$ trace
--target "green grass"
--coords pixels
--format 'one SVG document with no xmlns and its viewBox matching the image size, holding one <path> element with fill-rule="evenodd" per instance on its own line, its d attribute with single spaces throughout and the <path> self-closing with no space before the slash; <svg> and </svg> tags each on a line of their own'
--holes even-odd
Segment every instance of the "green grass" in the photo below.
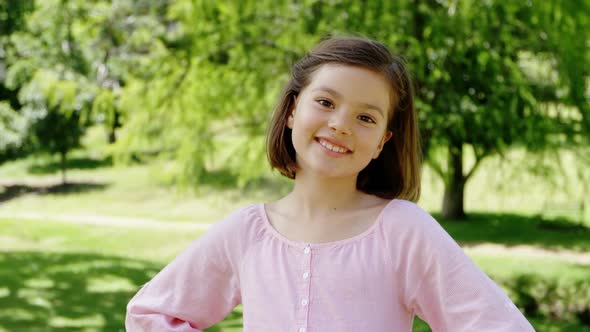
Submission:
<svg viewBox="0 0 590 332">
<path fill-rule="evenodd" d="M 114 256 L 86 253 L 65 253 L 30 251 L 9 251 L 0 253 L 0 265 L 6 267 L 0 271 L 0 331 L 123 331 L 125 307 L 128 300 L 146 280 L 155 274 L 160 267 L 151 262 Z"/>
<path fill-rule="evenodd" d="M 138 288 L 147 281 L 170 260 L 200 234 L 196 231 L 192 233 L 171 228 L 166 230 L 139 229 L 134 227 L 107 227 L 95 225 L 79 225 L 53 221 L 0 219 L 0 233 L 3 239 L 0 243 L 0 266 L 11 268 L 0 270 L 0 331 L 116 331 L 121 330 L 124 323 L 125 305 Z M 587 278 L 587 268 L 554 260 L 526 258 L 522 260 L 527 265 L 520 265 L 519 257 L 487 256 L 473 255 L 474 260 L 493 278 L 501 279 L 514 273 L 535 271 L 540 276 L 550 278 L 566 275 L 575 278 Z M 557 323 L 540 320 L 535 323 L 538 331 L 586 331 L 582 326 L 571 323 Z M 239 332 L 240 316 L 239 309 L 221 324 L 208 331 Z M 429 331 L 426 325 L 416 319 L 415 331 Z"/>
<path fill-rule="evenodd" d="M 57 185 L 61 176 L 55 173 L 57 164 L 46 158 L 30 158 L 0 166 L 0 182 L 13 184 L 6 190 L 0 189 L 0 331 L 122 331 L 126 304 L 139 287 L 203 232 L 172 227 L 151 229 L 121 225 L 111 226 L 69 223 L 59 220 L 62 215 L 130 217 L 185 222 L 214 222 L 238 207 L 249 203 L 277 198 L 288 188 L 284 181 L 272 181 L 243 190 L 232 188 L 233 175 L 220 171 L 209 175 L 195 191 L 182 191 L 166 185 L 166 179 L 161 177 L 166 165 L 147 166 L 139 165 L 121 168 L 111 167 L 109 160 L 88 157 L 83 151 L 73 154 L 67 178 L 74 184 L 65 187 Z M 461 244 L 491 243 L 508 247 L 522 245 L 558 251 L 566 249 L 572 252 L 586 253 L 590 251 L 590 231 L 584 226 L 541 220 L 547 196 L 563 201 L 563 193 L 553 195 L 551 184 L 534 182 L 524 175 L 520 180 L 512 174 L 512 181 L 500 185 L 497 179 L 508 176 L 492 160 L 484 165 L 468 185 L 466 208 L 485 212 L 471 213 L 469 220 L 460 222 L 439 219 L 447 231 Z M 495 280 L 504 280 L 531 273 L 542 279 L 563 280 L 588 280 L 589 265 L 565 261 L 558 256 L 538 257 L 501 252 L 490 254 L 467 249 L 467 253 Z M 430 211 L 436 211 L 440 203 L 441 185 L 426 171 L 421 205 Z M 532 322 L 538 331 L 559 332 L 587 332 L 590 328 L 576 323 L 534 318 Z M 240 307 L 228 319 L 207 331 L 241 331 Z M 578 200 L 585 189 L 573 184 L 568 194 Z M 422 322 L 416 319 L 414 331 L 424 332 L 430 329 Z M 38 213 L 44 217 L 30 219 L 17 217 L 25 213 Z M 562 184 L 571 184 L 573 175 L 569 174 Z M 521 181 L 531 183 L 524 188 Z"/>
<path fill-rule="evenodd" d="M 17 250 L 64 253 L 95 253 L 140 259 L 150 260 L 154 262 L 165 263 L 172 259 L 193 240 L 201 235 L 203 231 L 168 228 L 153 230 L 134 227 L 108 227 L 84 224 L 76 224 L 43 220 L 25 220 L 0 218 L 0 250 L 11 251 Z"/>
<path fill-rule="evenodd" d="M 545 280 L 558 280 L 568 282 L 585 280 L 589 279 L 590 264 L 585 264 L 570 262 L 565 262 L 559 259 L 550 257 L 534 258 L 527 256 L 520 256 L 509 252 L 492 255 L 487 255 L 471 253 L 469 249 L 465 251 L 486 273 L 499 280 L 508 280 L 519 276 L 533 273 L 538 277 Z"/>
<path fill-rule="evenodd" d="M 20 190 L 10 195 L 0 193 L 0 214 L 17 216 L 23 212 L 40 211 L 47 215 L 57 215 L 61 214 L 114 216 L 178 221 L 211 222 L 219 219 L 237 207 L 260 199 L 264 191 L 250 192 L 246 196 L 241 190 L 220 188 L 216 183 L 200 186 L 197 191 L 182 191 L 178 188 L 169 186 L 158 181 L 159 167 L 139 165 L 121 168 L 115 167 L 102 167 L 95 169 L 73 169 L 68 172 L 68 180 L 72 184 L 64 190 L 60 185 L 60 176 L 56 174 L 32 174 L 26 171 L 36 163 L 32 159 L 17 162 L 0 168 L 0 182 L 15 182 L 20 185 Z M 4 200 L 1 196 L 8 196 Z"/>
<path fill-rule="evenodd" d="M 33 210 L 51 214 L 58 214 L 66 211 L 71 214 L 90 214 L 134 217 L 163 220 L 211 222 L 219 219 L 238 206 L 257 201 L 276 199 L 289 190 L 290 182 L 276 175 L 267 174 L 267 180 L 261 185 L 241 190 L 232 185 L 236 177 L 230 173 L 219 170 L 205 176 L 202 183 L 188 191 L 169 186 L 168 169 L 174 167 L 170 164 L 138 165 L 126 167 L 110 167 L 110 158 L 103 157 L 99 151 L 75 151 L 69 164 L 68 179 L 77 184 L 70 190 L 46 193 L 47 188 L 51 189 L 58 185 L 61 178 L 56 168 L 56 159 L 42 156 L 28 158 L 0 165 L 0 183 L 7 181 L 19 184 L 33 184 L 24 188 L 24 194 L 13 195 L 12 199 L 4 200 L 0 188 L 0 213 L 7 214 Z M 561 206 L 585 204 L 586 212 L 573 211 L 573 215 L 582 218 L 590 227 L 590 169 L 577 160 L 573 152 L 565 151 L 560 153 L 561 163 L 567 167 L 550 170 L 545 161 L 530 160 L 530 156 L 518 151 L 512 151 L 505 154 L 505 158 L 493 157 L 485 160 L 466 187 L 465 207 L 468 212 L 496 213 L 515 213 L 521 216 L 532 216 L 544 215 Z M 443 183 L 427 166 L 423 172 L 422 194 L 419 204 L 428 211 L 439 211 L 442 199 Z"/>
<path fill-rule="evenodd" d="M 152 277 L 162 266 L 149 261 L 88 253 L 64 253 L 29 251 L 16 251 L 4 252 L 0 251 L 0 265 L 11 268 L 0 270 L 0 331 L 18 332 L 23 331 L 42 331 L 46 332 L 67 331 L 124 331 L 124 322 L 127 302 L 137 291 L 139 287 Z M 208 330 L 226 332 L 237 331 L 236 326 L 241 326 L 240 312 L 236 310 L 224 322 Z"/>
<path fill-rule="evenodd" d="M 545 220 L 538 216 L 513 213 L 470 213 L 469 219 L 460 221 L 446 220 L 442 218 L 437 218 L 443 227 L 457 240 L 463 244 L 469 244 L 487 242 L 512 246 L 522 244 L 538 246 L 550 249 L 567 249 L 581 251 L 590 251 L 590 227 L 569 222 L 563 222 L 559 223 Z"/>
</svg>

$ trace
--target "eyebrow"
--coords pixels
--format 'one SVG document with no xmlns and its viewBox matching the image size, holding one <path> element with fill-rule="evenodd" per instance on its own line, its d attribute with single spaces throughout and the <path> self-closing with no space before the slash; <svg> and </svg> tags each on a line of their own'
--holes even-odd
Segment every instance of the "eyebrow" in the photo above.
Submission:
<svg viewBox="0 0 590 332">
<path fill-rule="evenodd" d="M 321 86 L 312 90 L 313 91 L 322 91 L 327 92 L 334 95 L 339 98 L 342 98 L 342 94 L 333 89 L 328 87 Z M 384 117 L 385 117 L 384 111 L 379 107 L 368 103 L 360 102 L 359 105 L 366 108 L 371 109 L 373 109 L 377 111 Z"/>
</svg>

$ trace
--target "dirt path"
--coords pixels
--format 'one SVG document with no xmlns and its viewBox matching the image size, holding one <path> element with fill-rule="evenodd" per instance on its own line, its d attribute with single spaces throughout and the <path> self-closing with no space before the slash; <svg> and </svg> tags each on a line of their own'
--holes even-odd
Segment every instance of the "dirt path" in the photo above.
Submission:
<svg viewBox="0 0 590 332">
<path fill-rule="evenodd" d="M 65 214 L 61 215 L 47 214 L 31 212 L 27 213 L 11 214 L 0 212 L 0 218 L 14 218 L 28 220 L 48 220 L 57 221 L 75 224 L 84 224 L 115 227 L 134 227 L 158 229 L 199 230 L 206 231 L 212 224 L 210 223 L 203 223 L 168 221 L 149 219 L 108 216 L 82 215 L 75 215 Z M 468 244 L 462 245 L 466 252 L 471 253 L 500 256 L 501 255 L 515 255 L 528 257 L 536 259 L 545 259 L 552 258 L 576 264 L 590 265 L 590 252 L 581 252 L 564 249 L 554 250 L 528 245 L 505 246 L 501 244 L 483 243 L 481 244 Z"/>
<path fill-rule="evenodd" d="M 482 244 L 468 245 L 462 245 L 466 252 L 472 253 L 499 256 L 516 255 L 521 257 L 523 256 L 538 259 L 546 259 L 551 258 L 575 264 L 590 265 L 590 252 L 581 252 L 564 249 L 548 249 L 530 245 L 524 245 L 508 246 L 500 244 L 486 243 L 480 243 Z"/>
</svg>

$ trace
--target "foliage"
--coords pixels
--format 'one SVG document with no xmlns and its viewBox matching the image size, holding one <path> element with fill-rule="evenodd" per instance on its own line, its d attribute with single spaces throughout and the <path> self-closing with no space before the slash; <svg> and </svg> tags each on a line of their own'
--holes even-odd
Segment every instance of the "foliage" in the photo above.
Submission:
<svg viewBox="0 0 590 332">
<path fill-rule="evenodd" d="M 125 304 L 136 290 L 192 241 L 202 233 L 201 225 L 218 220 L 231 211 L 251 202 L 281 196 L 264 185 L 257 188 L 258 192 L 244 192 L 231 186 L 211 184 L 212 188 L 197 195 L 177 195 L 173 188 L 162 188 L 153 182 L 155 175 L 146 164 L 127 168 L 109 167 L 108 160 L 99 161 L 88 158 L 88 154 L 77 154 L 68 161 L 76 171 L 76 183 L 67 187 L 46 185 L 47 176 L 56 172 L 56 165 L 47 157 L 22 160 L 5 164 L 0 169 L 0 178 L 10 180 L 26 179 L 29 187 L 11 189 L 0 194 L 0 214 L 10 216 L 39 214 L 39 219 L 0 218 L 0 232 L 3 236 L 0 246 L 0 262 L 17 267 L 0 276 L 0 291 L 9 296 L 0 296 L 0 316 L 8 318 L 0 320 L 0 326 L 8 330 L 34 329 L 68 322 L 70 329 L 113 331 L 123 326 Z M 534 300 L 539 317 L 529 317 L 537 331 L 586 331 L 590 328 L 573 315 L 583 315 L 587 302 L 588 275 L 587 253 L 590 249 L 590 229 L 569 225 L 548 228 L 537 216 L 524 213 L 527 207 L 520 205 L 518 213 L 488 213 L 470 214 L 470 222 L 455 222 L 437 218 L 454 239 L 463 245 L 467 254 L 510 294 L 521 309 Z M 540 201 L 545 193 L 537 187 L 517 186 L 516 191 L 510 190 L 507 200 L 527 195 L 529 205 Z M 50 300 L 71 295 L 72 287 L 40 287 L 60 281 L 81 286 L 73 302 L 65 303 Z M 236 311 L 223 323 L 212 329 L 226 331 L 226 326 L 236 326 L 240 321 L 240 312 Z M 493 252 L 472 250 L 469 246 L 483 243 L 492 244 L 505 249 Z M 550 258 L 517 250 L 522 244 L 535 252 L 543 248 L 551 252 Z M 493 182 L 485 182 L 485 177 L 475 177 L 477 187 L 494 188 Z M 528 283 L 516 282 L 530 273 L 536 276 Z M 425 324 L 416 323 L 415 331 L 429 331 Z M 481 171 L 492 173 L 496 169 L 485 164 Z M 141 223 L 138 217 L 162 222 Z M 73 216 L 77 219 L 66 222 L 55 221 Z M 559 316 L 553 318 L 550 307 L 555 307 Z M 18 318 L 10 312 L 26 313 Z M 215 174 L 214 182 L 225 174 Z M 482 199 L 471 196 L 471 203 Z M 29 305 L 42 302 L 47 306 Z M 489 195 L 500 201 L 500 195 Z M 109 225 L 99 225 L 101 219 Z M 514 167 L 520 163 L 516 161 L 510 166 Z M 24 295 L 15 299 L 14 294 Z"/>
<path fill-rule="evenodd" d="M 16 155 L 21 148 L 26 138 L 28 124 L 25 117 L 22 116 L 17 112 L 13 110 L 9 103 L 0 101 L 0 164 L 3 162 L 12 158 Z"/>
<path fill-rule="evenodd" d="M 288 78 L 289 66 L 324 36 L 358 34 L 380 40 L 407 58 L 415 79 L 426 160 L 446 183 L 450 203 L 455 201 L 454 216 L 461 216 L 464 187 L 483 160 L 494 154 L 504 154 L 510 147 L 524 147 L 531 151 L 542 151 L 568 145 L 588 144 L 590 121 L 588 103 L 589 52 L 587 46 L 590 3 L 586 1 L 571 2 L 439 1 L 430 0 L 380 1 L 231 1 L 223 3 L 199 0 L 151 1 L 118 0 L 114 1 L 51 0 L 37 3 L 34 11 L 18 21 L 25 31 L 11 30 L 6 83 L 13 89 L 31 85 L 40 71 L 53 73 L 60 85 L 56 90 L 74 92 L 85 105 L 79 110 L 80 128 L 90 122 L 105 125 L 116 161 L 158 159 L 162 162 L 173 161 L 173 180 L 193 187 L 209 173 L 223 169 L 235 174 L 241 187 L 268 171 L 264 164 L 264 134 L 271 111 L 281 87 Z M 217 151 L 218 143 L 230 141 L 237 136 L 244 139 L 234 142 L 233 151 L 222 157 Z M 463 160 L 467 150 L 472 150 L 476 161 L 468 166 Z M 26 107 L 32 107 L 33 99 L 20 100 Z"/>
<path fill-rule="evenodd" d="M 23 105 L 22 113 L 27 115 L 30 122 L 29 142 L 32 149 L 53 154 L 57 153 L 61 156 L 62 164 L 63 181 L 65 182 L 65 168 L 67 155 L 72 149 L 80 146 L 80 140 L 84 132 L 85 125 L 81 120 L 82 112 L 88 108 L 89 101 L 92 97 L 88 89 L 84 89 L 83 85 L 77 84 L 70 80 L 60 80 L 54 72 L 38 70 L 31 81 L 20 90 L 19 99 Z"/>
<path fill-rule="evenodd" d="M 557 93 L 563 86 L 563 79 L 542 80 L 543 88 L 538 88 L 540 82 L 531 78 L 524 63 L 547 63 L 551 72 L 555 70 L 565 51 L 537 37 L 539 33 L 561 23 L 558 19 L 539 22 L 539 17 L 560 4 L 484 2 L 436 2 L 426 1 L 389 3 L 383 2 L 360 3 L 351 1 L 311 2 L 306 5 L 291 3 L 271 3 L 261 6 L 246 2 L 220 4 L 178 1 L 168 9 L 168 18 L 175 23 L 174 35 L 180 40 L 166 50 L 159 77 L 134 89 L 133 102 L 148 91 L 155 93 L 133 108 L 126 139 L 119 147 L 134 150 L 145 144 L 180 162 L 184 181 L 195 179 L 205 170 L 212 147 L 211 143 L 219 133 L 234 130 L 256 137 L 264 132 L 263 121 L 268 115 L 279 87 L 286 79 L 289 64 L 299 57 L 322 36 L 353 31 L 384 41 L 407 56 L 418 83 L 419 106 L 428 160 L 447 182 L 456 165 L 442 166 L 436 148 L 448 149 L 453 153 L 465 145 L 473 148 L 477 161 L 473 168 L 461 173 L 465 181 L 472 175 L 481 160 L 494 153 L 503 153 L 509 146 L 520 145 L 537 150 L 556 145 L 562 133 L 572 133 L 565 136 L 568 142 L 579 141 L 583 135 L 576 127 L 579 123 L 552 121 L 556 117 L 571 112 L 559 107 L 548 112 L 545 102 L 566 103 Z M 258 166 L 263 157 L 261 152 L 253 164 L 241 163 L 239 172 Z M 579 23 L 569 13 L 577 10 L 563 5 L 562 15 Z M 242 149 L 232 157 L 243 161 L 246 149 Z M 147 109 L 154 111 L 149 115 L 135 115 Z M 571 31 L 562 30 L 563 35 L 572 36 Z"/>
<path fill-rule="evenodd" d="M 528 317 L 535 317 L 539 316 L 548 317 L 555 320 L 573 321 L 577 320 L 582 325 L 590 326 L 590 282 L 587 280 L 578 280 L 574 282 L 568 282 L 556 280 L 545 280 L 531 274 L 529 275 L 522 275 L 512 280 L 507 281 L 507 285 L 514 300 L 524 311 L 524 314 Z"/>
<path fill-rule="evenodd" d="M 28 118 L 19 112 L 20 106 L 17 99 L 15 90 L 8 87 L 5 83 L 8 65 L 7 56 L 12 46 L 8 37 L 11 34 L 24 28 L 26 14 L 33 9 L 33 0 L 27 0 L 21 1 L 13 0 L 0 2 L 0 164 L 7 160 L 11 159 L 24 154 L 24 145 L 29 133 L 27 131 L 29 124 Z"/>
</svg>

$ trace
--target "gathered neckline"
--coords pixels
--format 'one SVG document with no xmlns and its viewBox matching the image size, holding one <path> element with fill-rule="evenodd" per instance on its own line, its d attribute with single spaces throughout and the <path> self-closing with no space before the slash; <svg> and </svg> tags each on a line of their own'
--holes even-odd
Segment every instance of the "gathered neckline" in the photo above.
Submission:
<svg viewBox="0 0 590 332">
<path fill-rule="evenodd" d="M 275 229 L 273 225 L 271 224 L 265 207 L 266 203 L 258 203 L 256 211 L 264 226 L 272 235 L 288 245 L 296 247 L 309 247 L 313 248 L 330 247 L 338 246 L 357 241 L 371 234 L 381 224 L 385 212 L 396 200 L 395 198 L 386 204 L 370 227 L 364 231 L 351 237 L 339 240 L 326 242 L 309 242 L 294 240 L 288 238 Z"/>
</svg>

